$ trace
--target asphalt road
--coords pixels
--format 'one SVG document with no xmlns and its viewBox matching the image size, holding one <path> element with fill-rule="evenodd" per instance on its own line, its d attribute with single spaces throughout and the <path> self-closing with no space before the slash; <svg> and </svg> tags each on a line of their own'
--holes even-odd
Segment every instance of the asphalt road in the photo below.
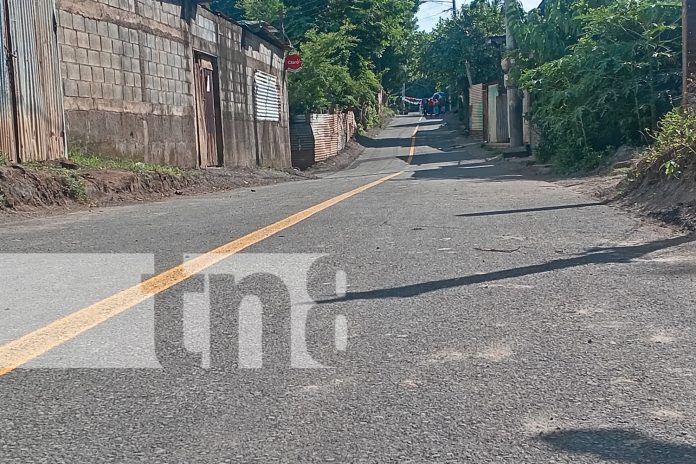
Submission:
<svg viewBox="0 0 696 464">
<path fill-rule="evenodd" d="M 35 339 L 24 366 L 0 377 L 0 462 L 381 462 L 560 463 L 696 463 L 695 245 L 689 236 L 646 222 L 557 185 L 524 178 L 500 164 L 486 162 L 486 154 L 435 120 L 421 121 L 410 166 L 411 137 L 420 117 L 399 117 L 381 136 L 363 141 L 369 149 L 351 168 L 322 178 L 261 188 L 0 224 L 0 344 L 10 343 L 164 270 L 336 196 L 401 171 L 405 172 L 326 208 L 220 262 L 204 272 L 106 320 L 53 348 L 43 339 Z"/>
</svg>

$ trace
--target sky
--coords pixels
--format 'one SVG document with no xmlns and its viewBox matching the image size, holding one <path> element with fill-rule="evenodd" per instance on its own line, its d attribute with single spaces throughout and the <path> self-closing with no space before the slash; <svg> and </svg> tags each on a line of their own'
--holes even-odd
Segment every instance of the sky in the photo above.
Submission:
<svg viewBox="0 0 696 464">
<path fill-rule="evenodd" d="M 441 16 L 451 16 L 451 0 L 431 0 L 422 5 L 417 16 L 418 16 L 419 27 L 426 31 L 430 31 L 437 23 Z M 527 11 L 538 6 L 541 2 L 541 0 L 522 0 L 523 5 Z M 461 3 L 463 0 L 456 0 L 458 8 Z M 442 12 L 449 8 L 449 11 Z"/>
</svg>

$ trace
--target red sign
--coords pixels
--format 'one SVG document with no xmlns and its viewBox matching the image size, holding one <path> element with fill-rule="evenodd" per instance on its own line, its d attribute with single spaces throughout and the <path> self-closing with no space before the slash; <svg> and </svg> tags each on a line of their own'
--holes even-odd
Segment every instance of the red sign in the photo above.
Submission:
<svg viewBox="0 0 696 464">
<path fill-rule="evenodd" d="M 303 64 L 301 56 L 298 54 L 291 54 L 286 57 L 285 63 L 286 69 L 292 72 L 296 72 L 300 70 Z"/>
</svg>

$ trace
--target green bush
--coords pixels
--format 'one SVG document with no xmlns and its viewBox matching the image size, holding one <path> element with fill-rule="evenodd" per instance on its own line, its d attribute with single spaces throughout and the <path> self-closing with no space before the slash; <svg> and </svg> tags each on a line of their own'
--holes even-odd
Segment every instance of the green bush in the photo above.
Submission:
<svg viewBox="0 0 696 464">
<path fill-rule="evenodd" d="M 681 92 L 681 57 L 680 0 L 663 0 L 658 3 L 651 0 L 618 0 L 610 5 L 587 9 L 585 3 L 579 0 L 572 4 L 577 6 L 577 13 L 573 18 L 582 32 L 574 45 L 570 46 L 566 55 L 526 70 L 521 77 L 521 85 L 533 94 L 534 102 L 531 111 L 531 119 L 542 139 L 539 156 L 544 161 L 552 161 L 566 170 L 591 169 L 601 164 L 604 157 L 614 148 L 624 144 L 639 144 L 649 142 L 645 132 L 655 129 L 659 118 L 670 110 Z"/>
<path fill-rule="evenodd" d="M 74 149 L 69 152 L 69 159 L 81 168 L 87 168 L 101 170 L 124 170 L 139 173 L 150 172 L 154 172 L 176 176 L 181 176 L 183 173 L 182 169 L 174 166 L 167 166 L 156 164 L 139 162 L 125 159 L 115 159 L 107 158 L 97 155 L 88 153 L 82 150 Z"/>
<path fill-rule="evenodd" d="M 87 194 L 85 181 L 77 173 L 70 171 L 61 176 L 61 182 L 63 190 L 66 196 L 75 200 L 83 202 L 86 202 L 88 198 Z"/>
<path fill-rule="evenodd" d="M 679 107 L 670 112 L 658 123 L 658 130 L 649 134 L 654 142 L 639 165 L 639 170 L 644 173 L 657 170 L 669 177 L 679 177 L 683 169 L 692 168 L 696 161 L 696 110 Z"/>
</svg>

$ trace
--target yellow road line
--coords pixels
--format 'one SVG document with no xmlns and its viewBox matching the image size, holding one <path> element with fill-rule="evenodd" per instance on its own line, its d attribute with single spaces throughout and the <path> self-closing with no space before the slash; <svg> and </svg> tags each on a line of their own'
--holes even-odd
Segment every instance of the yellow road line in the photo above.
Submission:
<svg viewBox="0 0 696 464">
<path fill-rule="evenodd" d="M 92 305 L 79 310 L 46 326 L 19 338 L 0 347 L 0 377 L 1 377 L 98 325 L 114 317 L 239 252 L 305 220 L 318 213 L 354 196 L 383 183 L 405 172 L 401 171 L 386 176 L 325 201 L 251 233 L 166 271 L 140 284 L 122 291 Z"/>
<path fill-rule="evenodd" d="M 411 165 L 414 155 L 415 155 L 416 143 L 416 137 L 419 130 L 419 126 L 416 126 L 413 133 L 411 137 L 411 144 L 409 156 L 407 162 L 407 164 Z"/>
</svg>

